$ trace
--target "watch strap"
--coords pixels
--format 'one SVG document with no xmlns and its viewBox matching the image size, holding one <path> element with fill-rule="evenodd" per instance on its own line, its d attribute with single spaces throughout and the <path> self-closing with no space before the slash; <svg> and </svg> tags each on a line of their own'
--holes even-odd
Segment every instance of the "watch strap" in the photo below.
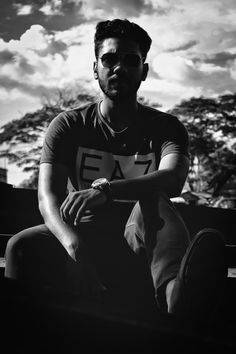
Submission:
<svg viewBox="0 0 236 354">
<path fill-rule="evenodd" d="M 105 178 L 103 179 L 99 179 L 94 181 L 91 186 L 94 189 L 96 189 L 104 193 L 106 193 L 105 194 L 107 198 L 107 202 L 108 202 L 112 201 L 111 192 L 110 182 L 106 179 Z"/>
</svg>

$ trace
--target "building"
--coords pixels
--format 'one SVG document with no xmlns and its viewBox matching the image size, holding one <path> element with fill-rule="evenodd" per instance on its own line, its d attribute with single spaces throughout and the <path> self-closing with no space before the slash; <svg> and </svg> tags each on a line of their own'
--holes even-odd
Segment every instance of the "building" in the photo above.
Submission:
<svg viewBox="0 0 236 354">
<path fill-rule="evenodd" d="M 5 168 L 0 167 L 0 182 L 7 183 L 7 169 Z"/>
</svg>

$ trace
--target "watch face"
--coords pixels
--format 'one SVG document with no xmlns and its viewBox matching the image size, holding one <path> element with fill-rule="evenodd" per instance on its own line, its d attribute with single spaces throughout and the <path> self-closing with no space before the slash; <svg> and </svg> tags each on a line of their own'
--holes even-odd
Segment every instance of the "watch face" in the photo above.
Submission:
<svg viewBox="0 0 236 354">
<path fill-rule="evenodd" d="M 92 187 L 95 187 L 99 185 L 107 183 L 109 181 L 105 178 L 100 178 L 98 179 L 94 181 L 93 180 Z"/>
</svg>

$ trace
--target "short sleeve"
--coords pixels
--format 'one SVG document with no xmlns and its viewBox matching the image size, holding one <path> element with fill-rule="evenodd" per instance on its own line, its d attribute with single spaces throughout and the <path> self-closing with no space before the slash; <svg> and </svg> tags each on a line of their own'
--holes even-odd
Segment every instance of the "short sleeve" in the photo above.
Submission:
<svg viewBox="0 0 236 354">
<path fill-rule="evenodd" d="M 72 122 L 69 121 L 64 113 L 60 113 L 57 117 L 53 119 L 48 128 L 45 136 L 42 151 L 40 163 L 60 163 L 66 165 L 70 167 L 73 160 L 74 150 L 74 131 Z"/>
<path fill-rule="evenodd" d="M 188 157 L 189 157 L 189 138 L 187 130 L 183 124 L 176 117 L 168 115 L 165 119 L 166 119 L 166 121 L 164 125 L 163 133 L 163 137 L 161 145 L 161 158 L 169 154 L 173 153 L 177 153 L 182 154 Z"/>
</svg>

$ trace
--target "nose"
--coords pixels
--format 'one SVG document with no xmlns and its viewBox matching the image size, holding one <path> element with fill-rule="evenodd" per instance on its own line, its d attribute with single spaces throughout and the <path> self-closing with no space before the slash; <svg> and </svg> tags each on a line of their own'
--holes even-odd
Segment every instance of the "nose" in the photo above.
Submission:
<svg viewBox="0 0 236 354">
<path fill-rule="evenodd" d="M 113 68 L 113 71 L 114 73 L 122 71 L 127 71 L 127 69 L 124 63 L 123 62 L 122 58 L 119 59 L 119 60 Z"/>
</svg>

